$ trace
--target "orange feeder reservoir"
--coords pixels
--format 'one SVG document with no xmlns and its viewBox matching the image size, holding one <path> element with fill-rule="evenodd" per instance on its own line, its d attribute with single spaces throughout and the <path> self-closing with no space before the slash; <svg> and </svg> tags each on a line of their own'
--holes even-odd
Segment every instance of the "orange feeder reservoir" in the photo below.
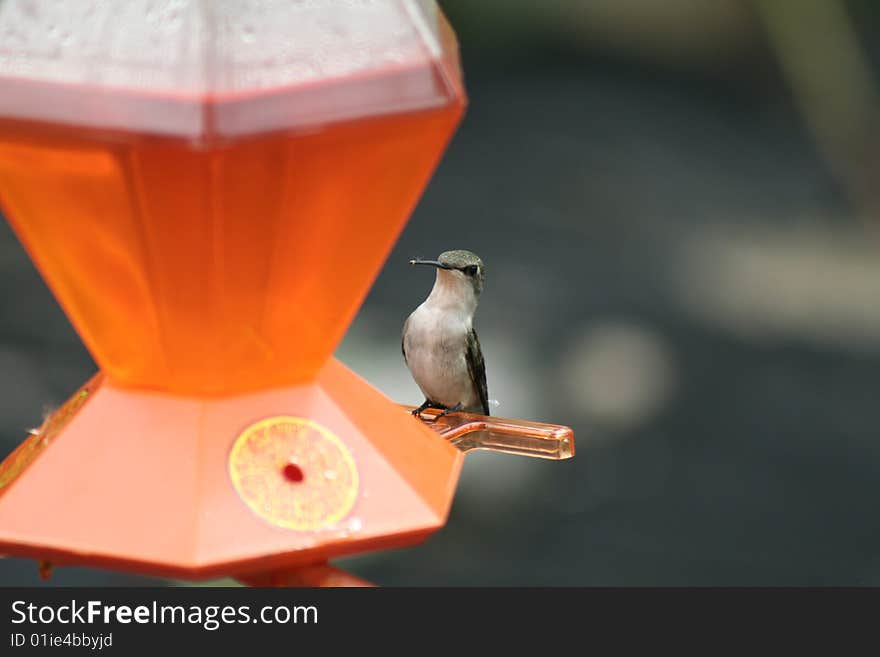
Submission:
<svg viewBox="0 0 880 657">
<path fill-rule="evenodd" d="M 413 417 L 331 356 L 415 205 L 461 116 L 465 102 L 453 33 L 432 1 L 412 0 L 301 3 L 260 0 L 153 2 L 13 2 L 0 3 L 0 203 L 17 235 L 101 369 L 0 465 L 0 553 L 35 558 L 42 563 L 89 565 L 188 579 L 231 575 L 254 585 L 356 585 L 364 583 L 325 564 L 331 557 L 413 543 L 444 525 L 465 451 L 480 448 L 559 459 L 574 454 L 570 428 L 462 414 Z"/>
</svg>

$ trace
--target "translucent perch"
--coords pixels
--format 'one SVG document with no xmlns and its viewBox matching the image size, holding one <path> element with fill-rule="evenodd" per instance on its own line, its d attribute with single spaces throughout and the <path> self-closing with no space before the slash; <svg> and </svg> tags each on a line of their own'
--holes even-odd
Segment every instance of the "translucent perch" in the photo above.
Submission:
<svg viewBox="0 0 880 657">
<path fill-rule="evenodd" d="M 572 458 L 575 452 L 573 430 L 565 426 L 457 412 L 441 417 L 441 410 L 427 409 L 419 416 L 426 424 L 457 447 L 463 452 L 479 449 L 556 460 Z M 416 408 L 413 406 L 402 406 L 410 412 Z"/>
</svg>

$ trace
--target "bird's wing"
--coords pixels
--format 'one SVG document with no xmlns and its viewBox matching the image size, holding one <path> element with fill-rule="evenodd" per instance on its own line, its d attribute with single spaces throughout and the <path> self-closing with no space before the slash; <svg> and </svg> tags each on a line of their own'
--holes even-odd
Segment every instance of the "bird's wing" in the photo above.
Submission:
<svg viewBox="0 0 880 657">
<path fill-rule="evenodd" d="M 483 414 L 489 415 L 488 393 L 484 360 L 476 331 L 472 327 L 467 335 L 466 358 L 469 373 L 470 377 L 477 389 L 479 396 Z"/>
<path fill-rule="evenodd" d="M 401 337 L 401 350 L 405 362 L 408 366 L 408 363 L 405 348 L 405 337 L 407 332 L 407 328 L 409 320 L 409 316 L 405 322 L 403 326 Z"/>
</svg>

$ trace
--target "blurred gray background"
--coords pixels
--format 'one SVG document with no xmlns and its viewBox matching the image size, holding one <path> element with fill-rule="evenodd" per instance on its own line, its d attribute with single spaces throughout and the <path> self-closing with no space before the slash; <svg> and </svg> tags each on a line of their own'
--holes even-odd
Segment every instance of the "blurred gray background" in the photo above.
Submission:
<svg viewBox="0 0 880 657">
<path fill-rule="evenodd" d="M 483 453 L 469 455 L 448 525 L 422 546 L 340 560 L 338 564 L 382 585 L 880 585 L 880 450 L 877 384 L 880 367 L 880 247 L 877 243 L 879 11 L 871 2 L 744 0 L 553 0 L 449 0 L 441 3 L 459 36 L 470 103 L 463 123 L 337 355 L 398 402 L 421 402 L 398 351 L 401 322 L 431 289 L 432 272 L 407 267 L 406 260 L 455 248 L 472 249 L 486 261 L 489 276 L 476 321 L 484 349 L 494 414 L 573 425 L 578 452 L 574 461 L 552 462 Z M 93 363 L 5 223 L 0 230 L 0 456 L 7 454 L 39 420 L 44 407 L 66 399 L 94 370 Z M 104 571 L 65 567 L 47 585 L 179 584 Z M 42 584 L 32 561 L 0 559 L 0 584 Z"/>
</svg>

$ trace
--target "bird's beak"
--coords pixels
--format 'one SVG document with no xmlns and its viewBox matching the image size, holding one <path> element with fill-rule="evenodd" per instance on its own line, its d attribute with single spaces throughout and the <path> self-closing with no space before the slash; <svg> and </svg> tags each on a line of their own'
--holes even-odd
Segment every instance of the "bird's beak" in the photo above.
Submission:
<svg viewBox="0 0 880 657">
<path fill-rule="evenodd" d="M 449 267 L 440 263 L 440 262 L 432 260 L 413 259 L 409 261 L 409 265 L 428 265 L 444 269 L 449 269 Z"/>
</svg>

